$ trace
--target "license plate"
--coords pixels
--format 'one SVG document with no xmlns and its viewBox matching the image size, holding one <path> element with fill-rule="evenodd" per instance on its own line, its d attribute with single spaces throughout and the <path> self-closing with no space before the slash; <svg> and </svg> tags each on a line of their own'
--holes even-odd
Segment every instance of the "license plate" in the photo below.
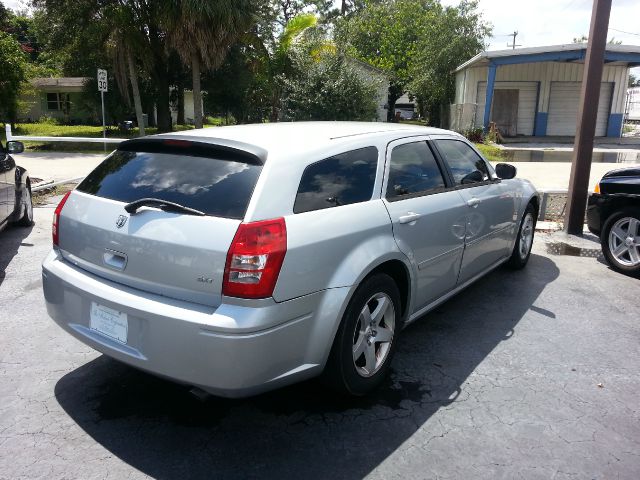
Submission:
<svg viewBox="0 0 640 480">
<path fill-rule="evenodd" d="M 90 328 L 113 339 L 126 344 L 128 332 L 128 323 L 127 314 L 99 304 L 92 301 L 90 315 Z"/>
</svg>

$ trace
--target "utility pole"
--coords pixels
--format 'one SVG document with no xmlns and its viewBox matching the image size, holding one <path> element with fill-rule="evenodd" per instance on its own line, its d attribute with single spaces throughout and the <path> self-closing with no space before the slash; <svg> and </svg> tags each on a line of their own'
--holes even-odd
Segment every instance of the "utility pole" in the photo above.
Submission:
<svg viewBox="0 0 640 480">
<path fill-rule="evenodd" d="M 516 38 L 519 32 L 518 31 L 514 31 L 512 34 L 507 35 L 507 36 L 511 36 L 513 37 L 513 41 L 511 45 L 507 44 L 508 47 L 511 47 L 515 50 L 516 47 L 522 45 L 516 44 Z"/>
<path fill-rule="evenodd" d="M 586 206 L 596 124 L 597 112 L 607 39 L 607 34 L 611 8 L 612 0 L 594 0 L 582 82 L 572 163 L 565 220 L 565 233 L 582 236 Z"/>
</svg>

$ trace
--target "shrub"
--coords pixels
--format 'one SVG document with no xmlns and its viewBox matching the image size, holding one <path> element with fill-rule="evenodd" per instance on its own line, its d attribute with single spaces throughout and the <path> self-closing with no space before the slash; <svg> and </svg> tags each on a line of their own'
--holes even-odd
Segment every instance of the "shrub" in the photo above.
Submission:
<svg viewBox="0 0 640 480">
<path fill-rule="evenodd" d="M 43 115 L 38 119 L 38 123 L 42 124 L 51 125 L 60 125 L 60 121 L 56 118 L 48 115 Z"/>
<path fill-rule="evenodd" d="M 299 57 L 294 58 L 297 73 L 283 80 L 282 112 L 282 119 L 288 121 L 321 120 L 354 120 L 371 121 L 376 119 L 376 102 L 377 84 L 361 77 L 343 58 L 337 55 L 328 54 L 318 61 Z"/>
<path fill-rule="evenodd" d="M 484 133 L 482 128 L 474 128 L 462 132 L 462 135 L 466 137 L 469 141 L 476 143 L 483 143 L 484 141 Z"/>
</svg>

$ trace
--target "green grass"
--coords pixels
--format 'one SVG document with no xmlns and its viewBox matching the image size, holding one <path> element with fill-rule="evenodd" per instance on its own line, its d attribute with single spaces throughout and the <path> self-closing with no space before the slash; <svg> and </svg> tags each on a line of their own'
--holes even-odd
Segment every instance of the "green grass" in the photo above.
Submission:
<svg viewBox="0 0 640 480">
<path fill-rule="evenodd" d="M 476 143 L 474 144 L 486 159 L 492 162 L 505 162 L 508 158 L 508 153 L 498 147 L 492 145 L 488 145 L 483 143 Z"/>
</svg>

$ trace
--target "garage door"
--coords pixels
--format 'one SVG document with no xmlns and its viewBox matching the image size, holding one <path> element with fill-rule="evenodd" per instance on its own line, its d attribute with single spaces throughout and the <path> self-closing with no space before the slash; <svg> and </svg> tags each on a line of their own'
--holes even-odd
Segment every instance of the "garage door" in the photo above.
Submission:
<svg viewBox="0 0 640 480">
<path fill-rule="evenodd" d="M 551 82 L 550 97 L 548 114 L 547 135 L 572 136 L 576 135 L 576 126 L 581 84 L 580 82 Z M 606 82 L 601 84 L 596 126 L 596 136 L 606 136 L 607 125 L 611 104 L 611 97 L 613 89 L 613 83 Z"/>
<path fill-rule="evenodd" d="M 495 82 L 494 90 L 501 89 L 518 89 L 519 93 L 517 123 L 517 135 L 533 135 L 534 121 L 535 116 L 538 86 L 538 82 Z M 486 82 L 478 82 L 476 118 L 476 126 L 482 127 L 483 123 L 486 92 Z"/>
</svg>

